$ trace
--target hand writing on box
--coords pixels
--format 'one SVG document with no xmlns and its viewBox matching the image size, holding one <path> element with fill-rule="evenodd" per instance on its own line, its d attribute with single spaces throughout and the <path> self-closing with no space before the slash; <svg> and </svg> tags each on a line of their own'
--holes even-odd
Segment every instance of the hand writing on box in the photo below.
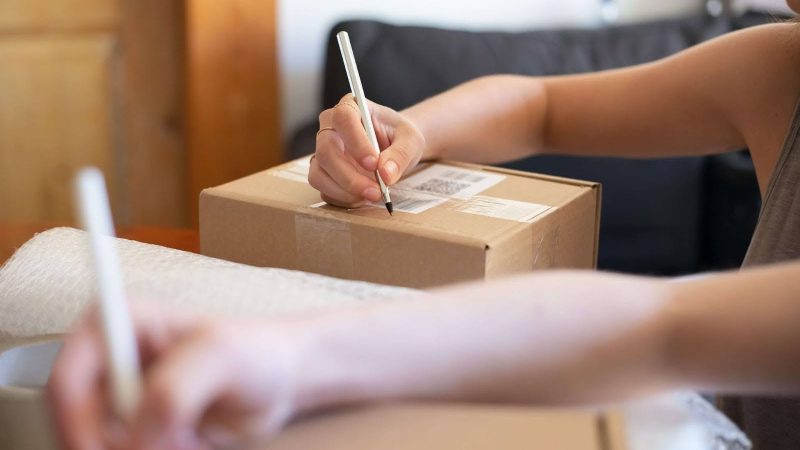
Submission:
<svg viewBox="0 0 800 450">
<path fill-rule="evenodd" d="M 323 111 L 319 116 L 320 130 L 317 135 L 315 155 L 312 159 L 308 180 L 312 187 L 320 191 L 322 199 L 331 204 L 344 207 L 358 207 L 367 202 L 379 202 L 382 196 L 373 172 L 377 169 L 387 185 L 394 185 L 403 174 L 417 165 L 422 156 L 426 140 L 416 125 L 400 113 L 389 108 L 370 102 L 369 106 L 381 150 L 380 157 L 371 145 L 362 124 L 358 107 L 352 95 L 348 94 L 333 108 Z"/>
</svg>

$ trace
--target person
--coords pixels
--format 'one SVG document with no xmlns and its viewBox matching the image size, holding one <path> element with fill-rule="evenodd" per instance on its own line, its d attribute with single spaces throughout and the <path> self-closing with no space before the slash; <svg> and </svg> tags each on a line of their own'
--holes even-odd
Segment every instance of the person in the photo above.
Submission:
<svg viewBox="0 0 800 450">
<path fill-rule="evenodd" d="M 743 270 L 684 280 L 567 271 L 531 274 L 496 282 L 446 288 L 416 300 L 273 320 L 228 321 L 146 309 L 134 313 L 145 371 L 144 397 L 136 418 L 124 428 L 124 446 L 135 448 L 207 448 L 274 434 L 290 420 L 308 412 L 339 405 L 402 399 L 453 400 L 573 405 L 621 400 L 666 390 L 689 389 L 746 396 L 728 404 L 759 450 L 799 449 L 800 443 L 800 364 L 800 244 L 800 202 L 794 201 L 800 175 L 800 114 L 794 113 L 800 94 L 800 25 L 782 22 L 733 33 L 655 63 L 593 74 L 540 78 L 500 75 L 473 80 L 401 112 L 370 104 L 382 151 L 376 158 L 363 131 L 353 99 L 347 96 L 336 107 L 321 113 L 316 153 L 311 162 L 309 181 L 328 203 L 352 208 L 381 197 L 371 172 L 377 169 L 391 186 L 420 161 L 441 158 L 494 163 L 541 153 L 642 157 L 700 155 L 749 147 L 765 204 Z M 90 317 L 65 341 L 48 386 L 60 437 L 67 448 L 99 448 L 114 437 L 116 428 L 107 424 L 103 387 L 106 371 L 96 321 Z M 800 0 L 792 0 L 789 5 L 800 13 Z"/>
</svg>

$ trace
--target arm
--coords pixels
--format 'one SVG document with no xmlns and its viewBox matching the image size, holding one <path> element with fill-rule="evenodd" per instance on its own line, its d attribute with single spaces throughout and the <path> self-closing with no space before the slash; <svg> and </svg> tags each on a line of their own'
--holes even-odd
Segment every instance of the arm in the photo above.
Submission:
<svg viewBox="0 0 800 450">
<path fill-rule="evenodd" d="M 311 328 L 300 366 L 301 408 L 314 408 L 332 403 L 368 402 L 400 398 L 558 404 L 574 404 L 618 399 L 665 388 L 669 383 L 666 354 L 670 289 L 666 282 L 630 277 L 566 272 L 513 279 L 499 283 L 472 285 L 441 292 L 410 305 L 401 304 L 325 317 Z"/>
<path fill-rule="evenodd" d="M 758 269 L 726 274 L 684 283 L 677 283 L 671 287 L 673 300 L 670 311 L 670 359 L 674 361 L 673 377 L 676 383 L 694 388 L 742 394 L 783 394 L 800 392 L 800 261 Z"/>
<path fill-rule="evenodd" d="M 718 275 L 702 280 L 674 283 L 655 279 L 576 273 L 535 276 L 447 291 L 414 306 L 400 305 L 330 317 L 309 329 L 311 336 L 303 352 L 305 364 L 301 364 L 301 406 L 306 409 L 334 403 L 400 398 L 580 404 L 619 400 L 650 392 L 676 388 L 700 388 L 724 392 L 781 394 L 800 391 L 800 263 L 747 272 Z"/>
<path fill-rule="evenodd" d="M 795 24 L 774 24 L 729 34 L 653 63 L 616 70 L 581 75 L 534 78 L 518 76 L 492 76 L 473 81 L 403 111 L 421 129 L 427 140 L 426 158 L 444 157 L 482 162 L 504 161 L 543 152 L 587 155 L 647 157 L 697 155 L 736 149 L 755 144 L 765 115 L 782 118 L 775 128 L 782 139 L 798 93 L 796 74 L 799 66 Z"/>
<path fill-rule="evenodd" d="M 326 111 L 320 115 L 320 128 L 333 128 L 317 141 L 317 164 L 312 164 L 309 181 L 334 203 L 355 207 L 362 199 L 377 200 L 377 190 L 366 196 L 365 189 L 377 187 L 369 174 L 378 167 L 384 179 L 391 185 L 422 159 L 444 158 L 492 164 L 541 153 L 605 156 L 646 157 L 699 155 L 750 147 L 762 187 L 767 185 L 800 90 L 796 74 L 800 72 L 800 40 L 797 36 L 797 24 L 773 24 L 729 34 L 657 62 L 623 69 L 583 75 L 540 78 L 500 75 L 473 80 L 399 113 L 378 105 L 371 105 L 382 152 L 378 162 L 361 126 L 355 104 Z M 341 104 L 353 103 L 347 96 Z"/>
</svg>

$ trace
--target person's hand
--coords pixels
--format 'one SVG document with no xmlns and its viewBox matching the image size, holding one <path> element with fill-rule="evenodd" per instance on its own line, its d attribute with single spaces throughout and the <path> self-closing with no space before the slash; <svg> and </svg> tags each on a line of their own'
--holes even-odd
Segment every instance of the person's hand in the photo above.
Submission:
<svg viewBox="0 0 800 450">
<path fill-rule="evenodd" d="M 138 308 L 134 314 L 134 322 L 141 354 L 143 371 L 143 393 L 139 410 L 131 423 L 124 424 L 112 418 L 107 392 L 108 374 L 102 339 L 96 314 L 92 314 L 66 341 L 55 364 L 48 386 L 48 394 L 60 440 L 65 448 L 87 450 L 110 448 L 165 449 L 200 449 L 228 447 L 245 443 L 250 439 L 263 439 L 274 435 L 296 412 L 291 385 L 294 381 L 292 355 L 299 353 L 288 350 L 294 341 L 291 322 L 265 324 L 211 320 L 185 314 L 168 314 L 160 310 Z"/>
<path fill-rule="evenodd" d="M 358 107 L 352 95 L 346 95 L 336 107 L 324 111 L 319 115 L 320 129 L 317 135 L 315 155 L 312 157 L 308 180 L 311 186 L 319 190 L 324 201 L 341 207 L 357 207 L 369 201 L 376 202 L 381 200 L 381 193 L 373 172 L 378 170 L 386 185 L 396 184 L 403 174 L 417 165 L 421 158 L 425 147 L 425 138 L 417 127 L 403 115 L 389 108 L 369 102 L 373 122 L 381 152 L 379 156 L 371 144 L 363 127 Z"/>
</svg>

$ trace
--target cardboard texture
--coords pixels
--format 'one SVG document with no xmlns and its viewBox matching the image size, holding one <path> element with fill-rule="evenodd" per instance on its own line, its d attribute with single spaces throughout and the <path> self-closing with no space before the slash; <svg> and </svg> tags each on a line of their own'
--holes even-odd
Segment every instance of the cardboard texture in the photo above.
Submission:
<svg viewBox="0 0 800 450">
<path fill-rule="evenodd" d="M 300 270 L 338 277 L 406 287 L 426 288 L 470 280 L 491 278 L 543 269 L 566 268 L 590 269 L 596 267 L 601 193 L 599 184 L 477 165 L 449 162 L 423 164 L 391 190 L 397 211 L 392 218 L 380 205 L 350 210 L 320 204 L 320 194 L 307 183 L 308 159 L 301 159 L 202 192 L 200 198 L 200 233 L 202 254 L 246 264 Z M 419 213 L 404 212 L 403 207 Z"/>
<path fill-rule="evenodd" d="M 315 418 L 292 425 L 268 446 L 256 448 L 270 450 L 302 450 L 320 448 L 331 450 L 367 449 L 374 450 L 439 450 L 444 449 L 477 450 L 493 449 L 514 450 L 546 449 L 551 450 L 623 450 L 627 448 L 621 415 L 616 413 L 597 413 L 575 410 L 545 410 L 532 408 L 482 405 L 426 404 L 400 404 L 358 409 Z"/>
</svg>

